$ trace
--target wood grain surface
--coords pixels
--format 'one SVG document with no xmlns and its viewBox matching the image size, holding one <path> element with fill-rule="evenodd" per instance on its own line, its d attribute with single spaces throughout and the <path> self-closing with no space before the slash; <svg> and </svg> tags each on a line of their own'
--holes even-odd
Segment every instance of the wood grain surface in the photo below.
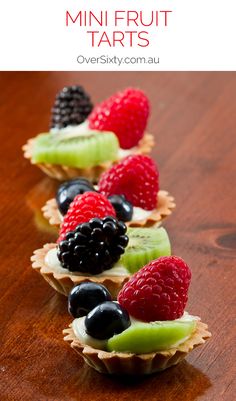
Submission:
<svg viewBox="0 0 236 401">
<path fill-rule="evenodd" d="M 235 319 L 236 305 L 236 265 L 235 261 L 236 229 L 236 73 L 46 73 L 0 73 L 0 163 L 1 177 L 0 276 L 0 401 L 56 401 L 83 400 L 124 401 L 128 400 L 183 401 L 203 400 L 220 401 L 234 401 L 236 397 L 236 323 Z M 94 102 L 100 101 L 118 89 L 128 86 L 137 86 L 145 90 L 151 100 L 152 108 L 149 129 L 156 136 L 156 145 L 153 154 L 159 165 L 162 189 L 166 189 L 176 197 L 177 209 L 165 224 L 172 241 L 173 253 L 183 257 L 191 267 L 193 275 L 189 296 L 188 311 L 201 317 L 208 324 L 213 336 L 205 345 L 192 352 L 183 363 L 164 372 L 142 379 L 114 378 L 100 375 L 85 365 L 63 340 L 62 331 L 71 320 L 67 312 L 66 298 L 54 292 L 40 276 L 32 270 L 29 260 L 33 250 L 55 239 L 55 233 L 41 216 L 40 209 L 44 202 L 53 195 L 57 184 L 45 176 L 35 167 L 22 157 L 21 147 L 27 139 L 48 129 L 51 108 L 56 91 L 71 83 L 82 83 L 92 96 Z"/>
</svg>

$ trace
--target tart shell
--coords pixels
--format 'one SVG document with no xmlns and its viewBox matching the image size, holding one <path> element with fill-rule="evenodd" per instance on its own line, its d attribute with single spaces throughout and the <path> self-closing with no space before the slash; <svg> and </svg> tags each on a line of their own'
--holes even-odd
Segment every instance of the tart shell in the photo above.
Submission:
<svg viewBox="0 0 236 401">
<path fill-rule="evenodd" d="M 116 299 L 118 293 L 125 283 L 129 280 L 130 276 L 129 274 L 122 276 L 109 276 L 84 275 L 74 274 L 66 272 L 64 274 L 56 272 L 51 268 L 46 265 L 45 261 L 45 257 L 48 251 L 56 247 L 57 244 L 51 243 L 49 244 L 45 244 L 43 248 L 36 250 L 31 258 L 32 264 L 32 268 L 39 272 L 43 277 L 55 290 L 64 295 L 67 296 L 73 287 L 78 284 L 84 282 L 95 282 L 104 285 L 109 291 L 113 299 Z"/>
<path fill-rule="evenodd" d="M 105 162 L 98 165 L 87 168 L 75 168 L 67 166 L 57 164 L 39 163 L 34 163 L 32 160 L 33 149 L 34 143 L 34 138 L 30 138 L 27 142 L 22 148 L 24 153 L 24 157 L 30 160 L 31 164 L 35 164 L 46 174 L 50 177 L 62 181 L 81 176 L 90 180 L 94 182 L 97 182 L 101 174 L 110 168 L 114 163 L 109 161 L 110 162 Z M 149 154 L 154 146 L 154 138 L 152 134 L 145 133 L 145 134 L 133 151 L 132 154 Z"/>
<path fill-rule="evenodd" d="M 164 370 L 182 361 L 188 353 L 198 346 L 205 343 L 206 339 L 212 336 L 208 330 L 208 326 L 200 321 L 198 321 L 195 332 L 191 336 L 191 337 L 182 344 L 175 348 L 170 349 L 166 351 L 162 351 L 145 354 L 119 353 L 117 352 L 108 352 L 96 349 L 90 346 L 81 344 L 80 342 L 74 333 L 71 324 L 68 329 L 63 330 L 64 338 L 70 345 L 84 360 L 89 366 L 101 373 L 110 374 L 147 375 Z"/>
<path fill-rule="evenodd" d="M 146 218 L 142 220 L 133 220 L 129 222 L 126 222 L 126 225 L 132 227 L 150 227 L 158 224 L 165 218 L 170 215 L 175 207 L 174 197 L 172 197 L 167 191 L 161 190 L 158 193 L 157 207 L 153 211 L 151 215 Z M 47 201 L 45 205 L 43 206 L 42 210 L 44 217 L 48 220 L 50 224 L 56 226 L 60 226 L 62 221 L 62 217 L 58 209 L 57 204 L 55 198 L 54 198 Z"/>
</svg>

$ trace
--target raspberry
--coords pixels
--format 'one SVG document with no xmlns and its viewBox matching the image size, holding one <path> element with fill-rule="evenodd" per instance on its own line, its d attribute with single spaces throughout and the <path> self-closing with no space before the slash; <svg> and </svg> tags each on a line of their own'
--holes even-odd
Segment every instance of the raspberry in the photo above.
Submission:
<svg viewBox="0 0 236 401">
<path fill-rule="evenodd" d="M 115 94 L 95 107 L 89 118 L 89 128 L 101 131 L 111 131 L 115 133 L 119 139 L 120 145 L 123 149 L 128 149 L 138 144 L 139 140 L 143 137 L 145 128 L 146 128 L 149 114 L 149 101 L 143 92 L 137 89 L 128 88 L 125 90 Z"/>
<path fill-rule="evenodd" d="M 157 207 L 157 195 L 159 188 L 158 180 L 159 174 L 156 166 L 153 160 L 149 156 L 139 155 L 133 155 L 127 157 L 107 171 L 108 172 L 103 173 L 98 184 L 100 192 L 108 197 L 112 195 L 125 195 L 126 199 L 134 206 L 139 206 L 146 210 L 151 210 Z"/>
<path fill-rule="evenodd" d="M 92 110 L 93 106 L 89 96 L 81 86 L 76 85 L 72 86 L 64 87 L 56 96 L 54 106 L 52 109 L 51 128 L 63 128 L 67 126 L 79 125 L 85 120 Z"/>
<path fill-rule="evenodd" d="M 84 194 L 76 196 L 70 205 L 67 213 L 64 217 L 59 234 L 58 243 L 64 239 L 67 232 L 73 231 L 79 224 L 87 222 L 91 219 L 95 217 L 102 218 L 108 216 L 116 216 L 115 210 L 109 201 L 103 195 L 96 192 L 85 192 Z"/>
<path fill-rule="evenodd" d="M 191 277 L 191 271 L 185 262 L 180 258 L 176 256 L 162 257 L 151 262 L 140 270 L 127 282 L 119 293 L 118 298 L 118 302 L 134 317 L 143 321 L 173 320 L 182 316 L 188 299 L 188 289 Z"/>
</svg>

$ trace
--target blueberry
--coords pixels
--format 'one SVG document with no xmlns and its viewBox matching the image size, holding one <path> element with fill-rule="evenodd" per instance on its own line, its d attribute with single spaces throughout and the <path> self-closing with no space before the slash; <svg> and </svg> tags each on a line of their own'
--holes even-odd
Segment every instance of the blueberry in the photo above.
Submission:
<svg viewBox="0 0 236 401">
<path fill-rule="evenodd" d="M 131 203 L 126 199 L 124 195 L 112 195 L 108 197 L 109 200 L 113 206 L 116 212 L 117 219 L 120 220 L 125 221 L 123 222 L 129 221 L 132 219 L 133 211 L 133 207 Z"/>
<path fill-rule="evenodd" d="M 83 178 L 79 178 L 79 179 L 70 180 L 65 182 L 60 185 L 58 190 L 57 192 L 56 199 L 58 207 L 62 215 L 64 215 L 67 213 L 70 203 L 72 202 L 76 195 L 86 193 L 84 192 L 91 191 L 95 191 L 94 187 L 93 186 L 88 180 Z"/>
<path fill-rule="evenodd" d="M 115 302 L 108 301 L 102 303 L 89 312 L 85 319 L 85 330 L 87 334 L 95 338 L 103 340 L 111 337 L 116 334 L 120 333 L 129 327 L 131 323 L 128 314 L 125 309 Z"/>
<path fill-rule="evenodd" d="M 109 292 L 106 287 L 100 284 L 89 282 L 85 282 L 75 286 L 71 291 L 68 298 L 68 310 L 71 315 L 76 318 L 86 315 L 98 305 L 103 302 L 111 300 L 111 296 Z"/>
</svg>

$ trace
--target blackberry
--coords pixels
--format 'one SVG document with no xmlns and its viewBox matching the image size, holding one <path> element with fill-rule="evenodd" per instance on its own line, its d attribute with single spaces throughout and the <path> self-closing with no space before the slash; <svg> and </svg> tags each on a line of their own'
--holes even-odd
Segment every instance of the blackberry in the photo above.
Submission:
<svg viewBox="0 0 236 401">
<path fill-rule="evenodd" d="M 120 257 L 128 243 L 128 236 L 125 234 L 127 229 L 126 225 L 122 222 L 112 217 L 109 216 L 102 219 L 96 218 L 91 219 L 89 222 L 78 225 L 75 230 L 67 233 L 64 240 L 59 243 L 57 255 L 62 267 L 74 272 L 78 272 L 94 274 L 98 274 L 105 270 L 110 269 L 120 258 Z"/>
<path fill-rule="evenodd" d="M 93 106 L 89 96 L 81 86 L 76 86 L 72 86 L 64 87 L 56 96 L 55 102 L 52 111 L 51 124 L 51 128 L 63 128 L 67 126 L 71 126 L 80 124 L 85 120 L 92 110 Z"/>
</svg>

